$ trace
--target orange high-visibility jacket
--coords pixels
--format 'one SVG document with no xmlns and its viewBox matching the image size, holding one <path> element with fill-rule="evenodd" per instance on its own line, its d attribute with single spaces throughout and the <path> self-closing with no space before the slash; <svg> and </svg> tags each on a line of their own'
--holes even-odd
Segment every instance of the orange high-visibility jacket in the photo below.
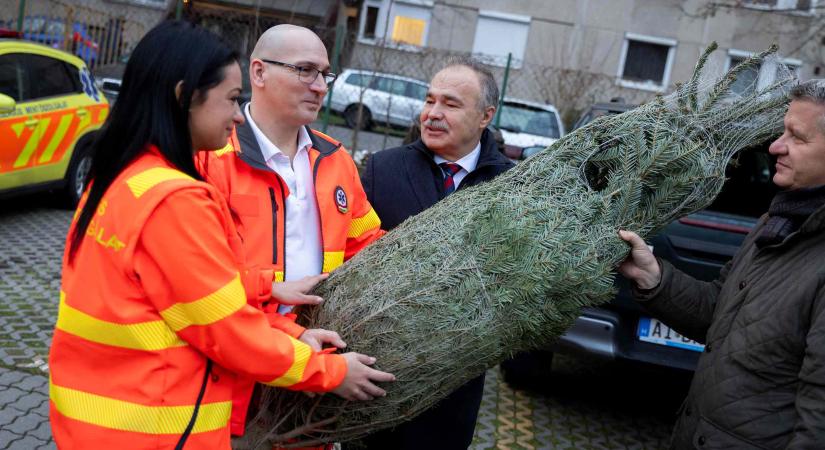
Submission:
<svg viewBox="0 0 825 450">
<path fill-rule="evenodd" d="M 261 275 L 254 289 L 261 291 L 273 281 L 283 281 L 284 271 L 285 228 L 285 201 L 289 194 L 288 187 L 278 174 L 267 166 L 251 126 L 248 122 L 236 127 L 226 148 L 216 152 L 202 152 L 198 154 L 197 163 L 206 180 L 224 194 L 235 219 L 247 257 L 247 271 Z M 324 134 L 306 127 L 313 145 L 309 152 L 320 219 L 323 254 L 323 272 L 330 272 L 385 233 L 380 228 L 380 220 L 366 198 L 357 169 L 351 157 L 339 142 Z M 242 435 L 254 383 L 247 382 L 245 388 L 237 388 L 231 423 L 232 435 Z M 297 338 L 305 329 L 295 323 L 293 315 L 268 314 L 272 327 L 280 329 Z M 271 312 L 277 309 L 277 303 L 252 305 Z"/>
<path fill-rule="evenodd" d="M 50 418 L 54 440 L 60 449 L 115 448 L 119 450 L 173 448 L 191 419 L 204 380 L 206 389 L 186 448 L 230 449 L 229 416 L 237 374 L 271 385 L 299 390 L 328 391 L 340 385 L 347 370 L 345 360 L 339 355 L 314 353 L 309 346 L 270 326 L 264 314 L 249 305 L 239 269 L 245 263 L 237 232 L 222 196 L 209 184 L 200 182 L 171 167 L 156 149 L 151 149 L 121 172 L 104 196 L 71 265 L 64 256 L 59 312 L 50 353 Z M 209 378 L 205 378 L 208 357 L 214 362 Z"/>
</svg>

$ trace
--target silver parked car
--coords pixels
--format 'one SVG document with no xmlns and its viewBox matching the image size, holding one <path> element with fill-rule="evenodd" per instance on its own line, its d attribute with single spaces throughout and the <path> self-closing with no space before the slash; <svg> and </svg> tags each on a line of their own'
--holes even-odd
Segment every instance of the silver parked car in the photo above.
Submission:
<svg viewBox="0 0 825 450">
<path fill-rule="evenodd" d="M 349 128 L 359 127 L 368 129 L 376 122 L 408 128 L 422 109 L 429 85 L 423 81 L 403 76 L 366 70 L 346 69 L 335 82 L 332 91 L 331 109 L 336 112 L 342 114 Z M 361 113 L 359 119 L 359 104 Z"/>
<path fill-rule="evenodd" d="M 534 146 L 542 149 L 552 144 L 564 135 L 564 129 L 558 111 L 553 105 L 512 98 L 504 98 L 500 107 L 498 127 L 501 131 L 506 144 L 525 148 Z"/>
</svg>

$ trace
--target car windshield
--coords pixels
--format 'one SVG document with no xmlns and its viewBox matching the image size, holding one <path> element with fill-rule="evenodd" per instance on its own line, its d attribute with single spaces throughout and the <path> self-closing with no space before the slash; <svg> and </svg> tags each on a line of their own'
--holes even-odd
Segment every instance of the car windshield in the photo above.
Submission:
<svg viewBox="0 0 825 450">
<path fill-rule="evenodd" d="M 59 35 L 57 36 L 63 35 L 65 31 L 65 27 L 63 22 L 57 21 L 52 21 L 48 23 L 44 32 L 49 35 Z"/>
<path fill-rule="evenodd" d="M 524 133 L 554 138 L 560 138 L 560 132 L 557 117 L 554 112 L 530 106 L 517 104 L 503 104 L 501 111 L 500 123 L 498 124 L 499 128 L 509 131 Z"/>
<path fill-rule="evenodd" d="M 23 29 L 30 33 L 42 32 L 41 31 L 47 21 L 43 18 L 39 17 L 25 17 L 23 24 Z"/>
<path fill-rule="evenodd" d="M 753 217 L 758 217 L 768 210 L 772 199 L 779 189 L 772 182 L 775 171 L 775 158 L 768 153 L 769 141 L 763 144 L 740 151 L 726 168 L 725 175 L 725 183 L 719 195 L 707 209 L 713 211 Z"/>
</svg>

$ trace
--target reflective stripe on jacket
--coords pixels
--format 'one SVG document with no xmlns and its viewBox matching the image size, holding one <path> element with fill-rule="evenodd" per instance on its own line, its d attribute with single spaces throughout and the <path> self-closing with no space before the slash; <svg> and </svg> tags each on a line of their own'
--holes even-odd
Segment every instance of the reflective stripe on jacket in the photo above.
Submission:
<svg viewBox="0 0 825 450">
<path fill-rule="evenodd" d="M 106 191 L 71 266 L 64 257 L 59 313 L 50 353 L 50 420 L 55 441 L 60 449 L 115 448 L 119 450 L 173 448 L 191 418 L 206 369 L 207 358 L 215 361 L 187 448 L 230 449 L 229 419 L 236 373 L 275 386 L 314 391 L 328 391 L 340 384 L 347 370 L 342 356 L 313 353 L 307 345 L 270 326 L 262 313 L 249 306 L 239 267 L 244 263 L 242 250 L 230 214 L 218 191 L 170 167 L 156 150 L 150 150 L 127 167 Z"/>
<path fill-rule="evenodd" d="M 267 286 L 273 281 L 283 281 L 285 266 L 285 201 L 289 194 L 288 187 L 278 174 L 267 166 L 256 138 L 249 123 L 236 127 L 226 148 L 217 152 L 199 153 L 197 161 L 200 170 L 209 183 L 215 186 L 226 198 L 242 238 L 247 260 L 246 272 L 259 274 L 258 286 Z M 320 219 L 323 256 L 322 272 L 331 272 L 366 246 L 383 235 L 379 218 L 367 200 L 354 162 L 341 144 L 323 133 L 307 128 L 312 144 L 309 155 Z M 246 388 L 237 390 L 232 416 L 232 435 L 242 435 L 253 385 L 246 382 Z M 304 328 L 295 323 L 292 315 L 284 316 L 272 313 L 268 317 L 273 327 L 280 329 L 297 338 L 303 333 Z M 249 299 L 253 306 L 273 312 L 278 308 L 276 303 L 265 304 L 267 297 L 258 302 Z"/>
</svg>

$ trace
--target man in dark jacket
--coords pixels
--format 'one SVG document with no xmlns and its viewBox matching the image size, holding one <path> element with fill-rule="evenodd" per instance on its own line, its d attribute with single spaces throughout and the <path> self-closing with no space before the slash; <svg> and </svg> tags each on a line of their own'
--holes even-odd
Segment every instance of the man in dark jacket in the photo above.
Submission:
<svg viewBox="0 0 825 450">
<path fill-rule="evenodd" d="M 462 189 L 487 181 L 511 167 L 512 163 L 499 151 L 491 132 L 486 129 L 495 115 L 498 93 L 497 83 L 489 71 L 472 59 L 458 59 L 449 64 L 433 77 L 420 118 L 421 138 L 407 145 L 378 152 L 371 156 L 361 178 L 367 197 L 381 220 L 382 228 L 390 230 L 411 216 L 418 214 L 457 189 Z M 403 449 L 451 450 L 466 449 L 471 443 L 483 389 L 484 375 L 470 381 L 435 406 L 417 417 L 390 430 L 379 432 L 365 439 L 368 448 L 376 450 Z"/>
<path fill-rule="evenodd" d="M 700 282 L 680 272 L 665 261 L 656 259 L 641 239 L 633 233 L 623 231 L 619 234 L 632 245 L 631 254 L 620 268 L 620 272 L 635 283 L 636 297 L 650 312 L 681 333 L 706 344 L 674 431 L 671 449 L 825 449 L 825 264 L 825 80 L 814 80 L 798 85 L 792 92 L 792 101 L 784 120 L 785 133 L 770 146 L 770 153 L 777 158 L 774 183 L 783 190 L 774 197 L 769 210 L 747 237 L 733 260 L 723 268 L 719 279 L 713 282 Z"/>
</svg>

